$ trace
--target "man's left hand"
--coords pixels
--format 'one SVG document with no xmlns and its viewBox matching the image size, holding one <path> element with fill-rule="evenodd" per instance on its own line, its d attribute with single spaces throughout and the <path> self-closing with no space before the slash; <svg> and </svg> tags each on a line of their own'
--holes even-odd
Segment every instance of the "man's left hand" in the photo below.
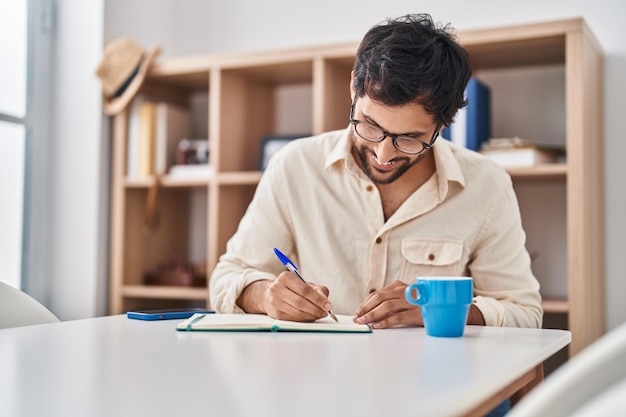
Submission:
<svg viewBox="0 0 626 417">
<path fill-rule="evenodd" d="M 388 286 L 380 289 L 371 294 L 359 307 L 356 311 L 353 317 L 355 322 L 364 324 L 368 323 L 375 328 L 386 328 L 402 324 L 423 326 L 423 321 L 420 307 L 412 305 L 406 301 L 405 294 L 405 290 L 408 285 L 400 281 L 396 281 Z"/>
</svg>

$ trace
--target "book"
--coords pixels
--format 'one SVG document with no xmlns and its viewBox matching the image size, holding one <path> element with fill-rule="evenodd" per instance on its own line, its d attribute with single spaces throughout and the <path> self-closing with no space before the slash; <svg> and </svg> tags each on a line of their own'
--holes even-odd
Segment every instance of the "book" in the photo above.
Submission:
<svg viewBox="0 0 626 417">
<path fill-rule="evenodd" d="M 489 87 L 477 79 L 472 77 L 468 83 L 465 93 L 468 104 L 463 108 L 459 109 L 452 124 L 444 128 L 442 132 L 443 137 L 462 147 L 476 151 L 478 151 L 483 143 L 491 136 L 491 93 Z"/>
<path fill-rule="evenodd" d="M 169 167 L 175 164 L 178 143 L 189 135 L 190 118 L 189 113 L 185 108 L 175 105 L 162 102 L 158 102 L 156 110 L 155 149 L 154 173 L 161 174 L 166 173 Z"/>
<path fill-rule="evenodd" d="M 127 147 L 127 168 L 126 175 L 130 178 L 137 178 L 139 175 L 139 169 L 138 165 L 139 161 L 139 141 L 140 131 L 139 108 L 144 99 L 140 96 L 137 96 L 132 102 L 130 110 Z"/>
<path fill-rule="evenodd" d="M 516 137 L 514 138 L 493 138 L 486 142 L 480 151 L 481 154 L 501 165 L 505 167 L 525 167 L 549 163 L 556 163 L 565 156 L 565 150 L 563 147 L 543 145 L 538 144 Z"/>
<path fill-rule="evenodd" d="M 138 177 L 146 177 L 151 176 L 154 172 L 155 137 L 156 109 L 156 102 L 144 101 L 139 104 L 139 135 L 138 158 Z"/>
<path fill-rule="evenodd" d="M 336 315 L 339 321 L 338 323 L 329 317 L 322 318 L 314 322 L 299 322 L 279 320 L 260 314 L 196 314 L 184 321 L 180 322 L 177 326 L 177 330 L 182 331 L 267 331 L 276 332 L 287 331 L 310 332 L 340 332 L 363 333 L 371 333 L 370 327 L 364 324 L 358 324 L 353 322 L 351 316 L 343 315 Z"/>
</svg>

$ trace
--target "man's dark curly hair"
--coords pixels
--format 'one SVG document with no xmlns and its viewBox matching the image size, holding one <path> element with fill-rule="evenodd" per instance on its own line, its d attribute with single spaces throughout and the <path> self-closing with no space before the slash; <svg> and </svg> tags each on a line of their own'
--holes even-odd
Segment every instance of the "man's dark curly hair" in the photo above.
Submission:
<svg viewBox="0 0 626 417">
<path fill-rule="evenodd" d="M 471 67 L 467 51 L 457 43 L 454 31 L 449 25 L 436 25 L 429 14 L 411 14 L 394 19 L 390 19 L 370 29 L 365 35 L 358 49 L 353 70 L 354 74 L 353 86 L 358 97 L 366 94 L 373 100 L 388 106 L 399 106 L 412 103 L 423 105 L 427 112 L 433 115 L 437 125 L 450 125 L 458 109 L 467 105 L 464 92 L 471 75 Z"/>
</svg>

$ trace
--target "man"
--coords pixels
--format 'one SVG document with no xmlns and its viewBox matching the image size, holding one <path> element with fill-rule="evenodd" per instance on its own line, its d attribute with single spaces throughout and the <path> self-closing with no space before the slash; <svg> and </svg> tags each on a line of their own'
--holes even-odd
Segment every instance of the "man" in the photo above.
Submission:
<svg viewBox="0 0 626 417">
<path fill-rule="evenodd" d="M 468 324 L 541 327 L 542 313 L 538 282 L 532 274 L 517 202 L 509 176 L 501 168 L 480 155 L 437 138 L 441 129 L 451 123 L 458 109 L 466 105 L 464 91 L 471 74 L 468 53 L 457 44 L 450 28 L 435 25 L 429 15 L 409 15 L 375 26 L 367 32 L 358 49 L 349 90 L 352 101 L 349 128 L 292 142 L 273 156 L 244 217 L 210 278 L 211 306 L 219 312 L 263 313 L 282 320 L 311 321 L 326 316 L 328 312 L 353 315 L 355 321 L 381 329 L 397 325 L 423 325 L 420 309 L 404 300 L 405 287 L 421 275 L 473 276 L 475 297 L 468 319 Z M 285 270 L 273 252 L 274 246 L 289 256 L 309 283 Z"/>
</svg>

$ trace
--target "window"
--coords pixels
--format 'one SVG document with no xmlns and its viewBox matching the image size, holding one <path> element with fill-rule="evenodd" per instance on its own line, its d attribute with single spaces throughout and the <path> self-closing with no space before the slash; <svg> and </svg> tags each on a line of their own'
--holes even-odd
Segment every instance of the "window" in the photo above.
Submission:
<svg viewBox="0 0 626 417">
<path fill-rule="evenodd" d="M 16 287 L 21 288 L 23 241 L 24 229 L 24 206 L 28 127 L 28 26 L 28 0 L 2 0 L 2 11 L 0 15 L 0 92 L 0 165 L 0 231 L 0 279 Z"/>
</svg>

